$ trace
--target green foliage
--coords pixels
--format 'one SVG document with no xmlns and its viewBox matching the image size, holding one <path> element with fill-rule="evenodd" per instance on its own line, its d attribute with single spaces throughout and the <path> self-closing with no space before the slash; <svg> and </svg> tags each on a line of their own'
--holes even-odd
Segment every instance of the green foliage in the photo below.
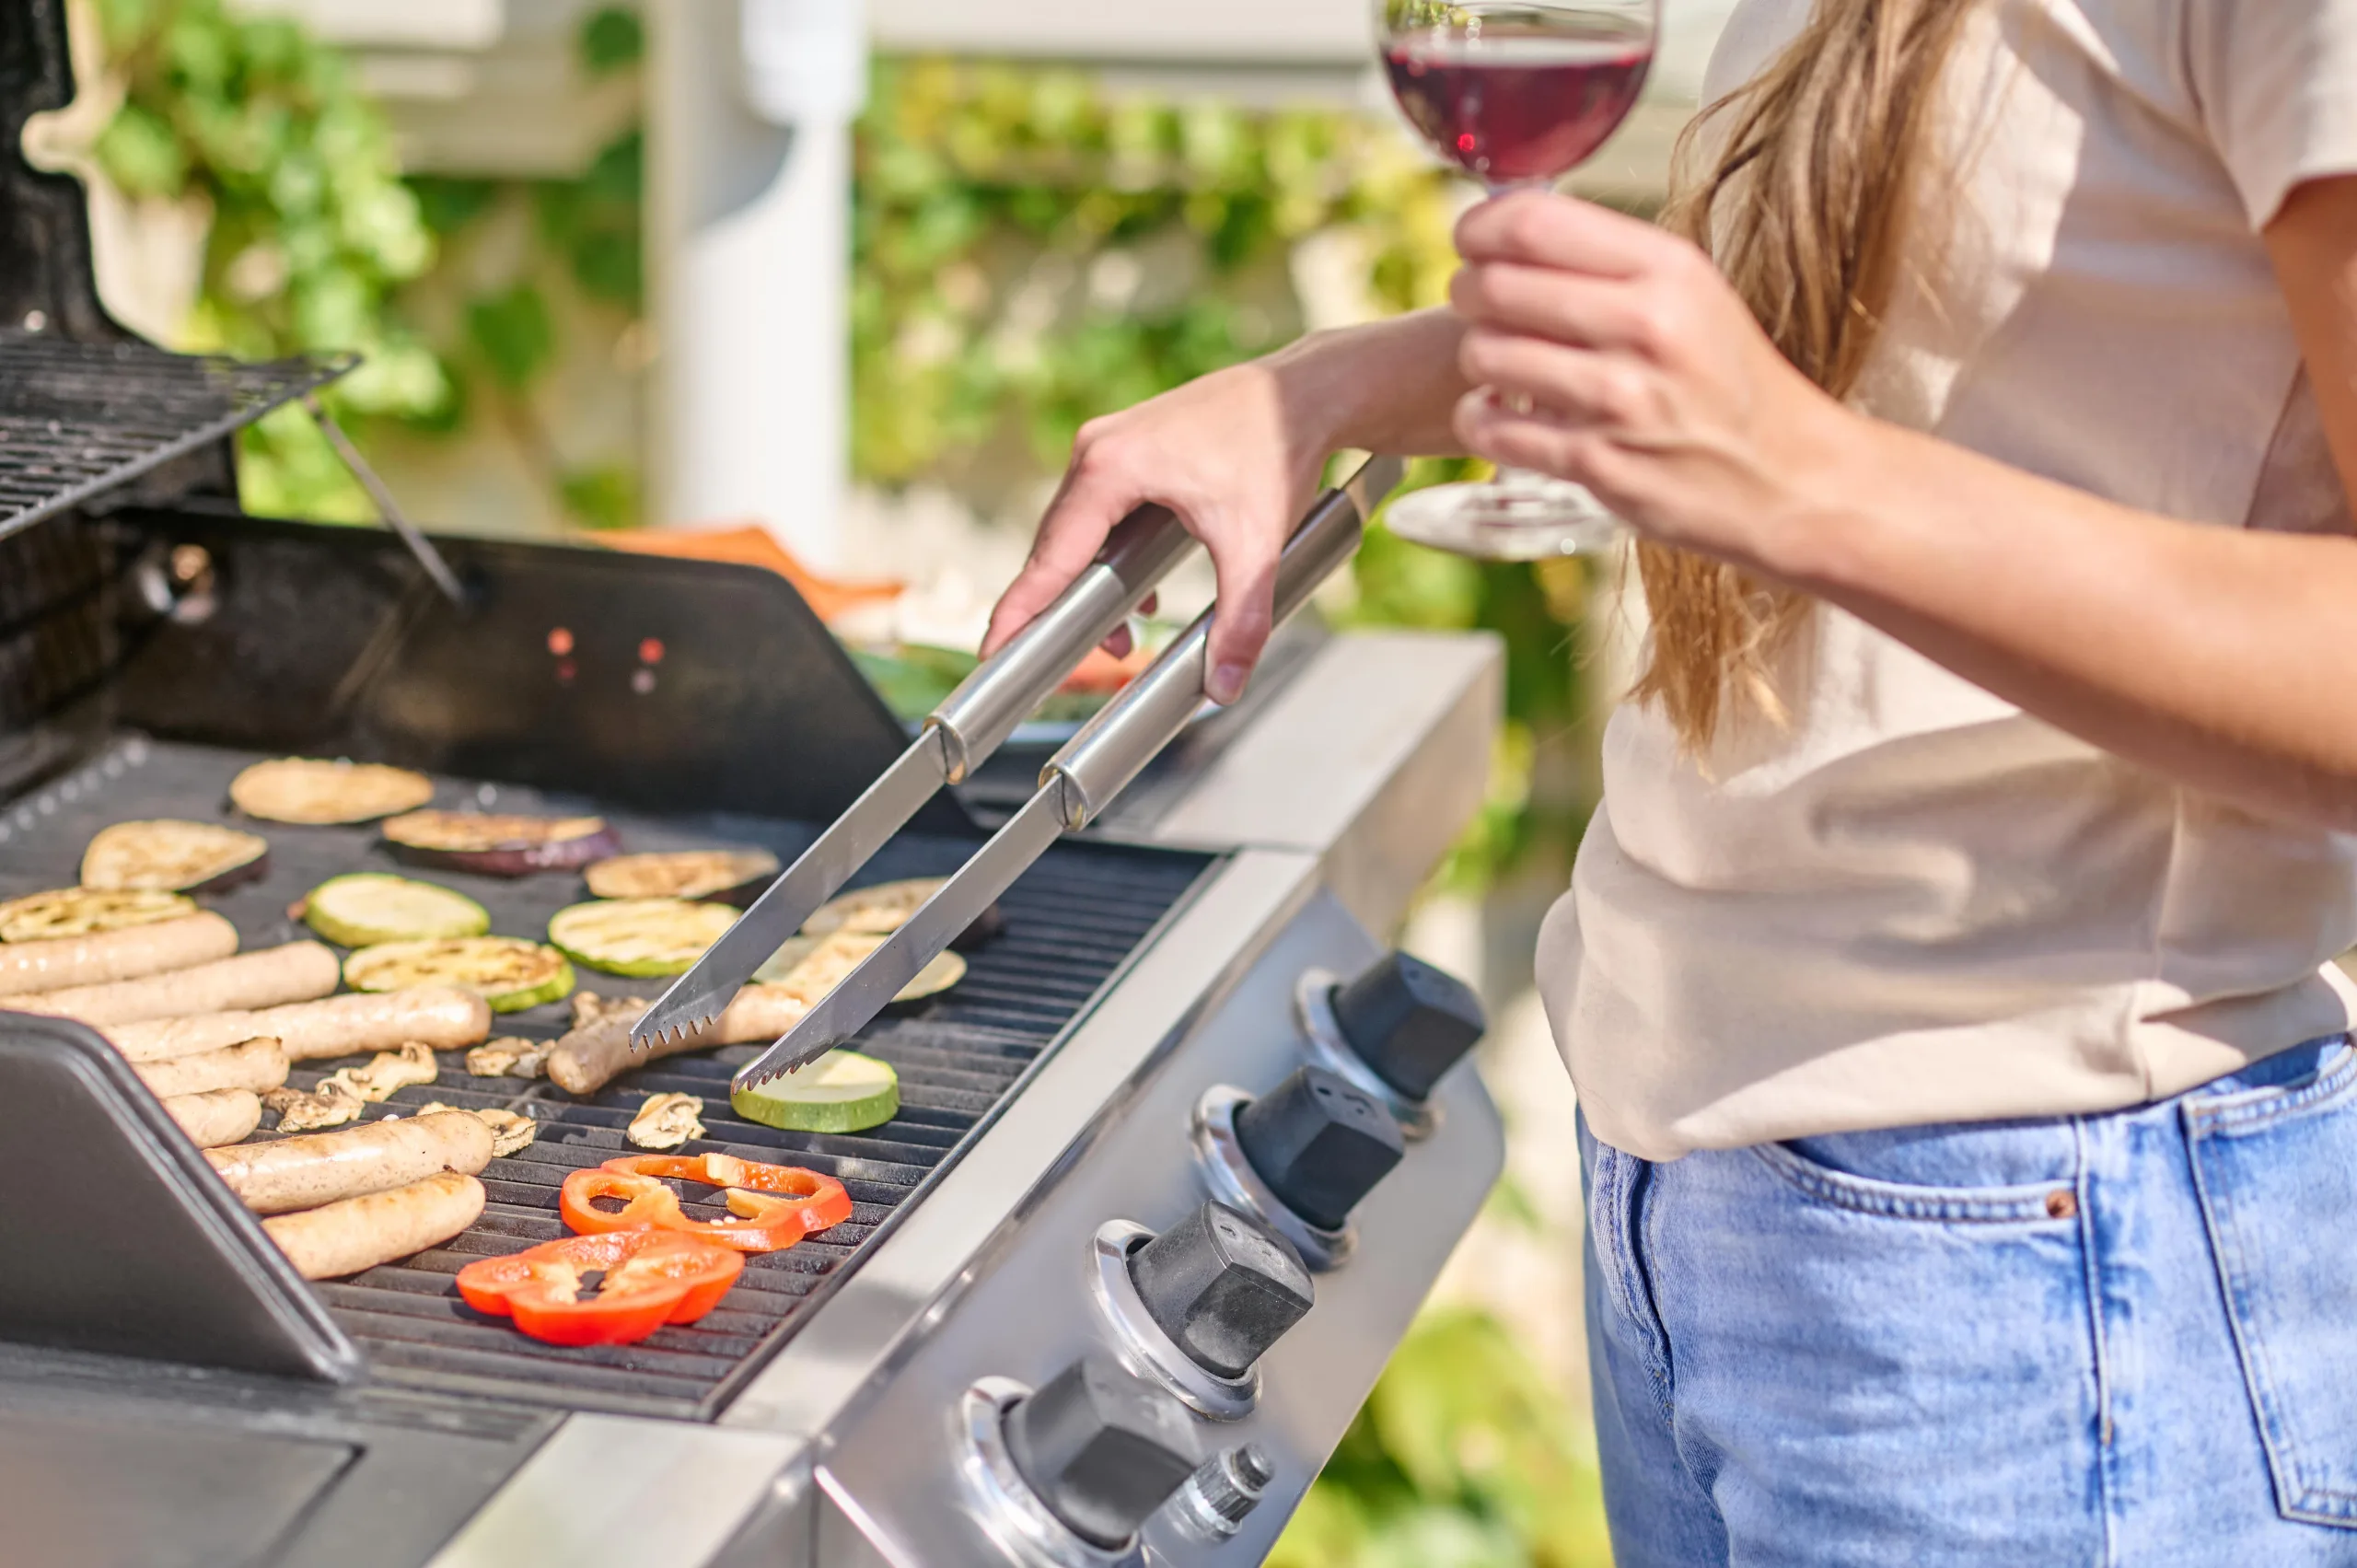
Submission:
<svg viewBox="0 0 2357 1568">
<path fill-rule="evenodd" d="M 1486 1314 L 1455 1308 L 1428 1312 L 1415 1324 L 1269 1559 L 1273 1568 L 1607 1568 L 1610 1562 L 1597 1474 L 1572 1421 L 1502 1324 Z"/>
</svg>

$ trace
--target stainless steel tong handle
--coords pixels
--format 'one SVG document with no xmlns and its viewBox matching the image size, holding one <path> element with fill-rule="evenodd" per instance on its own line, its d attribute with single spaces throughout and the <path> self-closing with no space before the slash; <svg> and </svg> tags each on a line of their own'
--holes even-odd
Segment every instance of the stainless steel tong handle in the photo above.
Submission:
<svg viewBox="0 0 2357 1568">
<path fill-rule="evenodd" d="M 1086 825 L 1178 735 L 1202 703 L 1209 633 L 1217 605 L 1202 613 L 1126 691 L 1088 722 L 1044 767 L 1039 784 L 1060 783 L 1065 827 L 1074 830 Z M 1302 607 L 1320 585 L 1353 553 L 1373 507 L 1399 482 L 1404 467 L 1398 458 L 1374 458 L 1340 488 L 1327 494 L 1297 528 L 1281 555 L 1274 589 L 1274 624 L 1281 625 Z"/>
<path fill-rule="evenodd" d="M 1148 505 L 1130 513 L 1110 531 L 1100 557 L 999 652 L 974 670 L 924 721 L 927 730 L 940 738 L 945 777 L 949 784 L 962 783 L 1063 680 L 1090 651 L 1109 636 L 1194 543 L 1176 516 L 1165 507 Z"/>
</svg>

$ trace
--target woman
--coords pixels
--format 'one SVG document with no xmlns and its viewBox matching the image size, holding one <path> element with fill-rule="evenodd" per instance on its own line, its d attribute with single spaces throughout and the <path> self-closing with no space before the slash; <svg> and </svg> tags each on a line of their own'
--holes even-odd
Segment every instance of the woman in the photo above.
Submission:
<svg viewBox="0 0 2357 1568">
<path fill-rule="evenodd" d="M 1587 1121 L 1589 1326 L 1608 1502 L 1621 1564 L 2357 1564 L 2357 1063 L 2346 1038 L 2357 993 L 2330 962 L 2357 937 L 2357 1 L 2353 0 L 1743 0 L 1720 48 L 1698 167 L 1662 230 L 1555 196 L 1513 196 L 1466 216 L 1452 309 L 1312 339 L 1090 425 L 993 638 L 1036 613 L 1136 502 L 1170 504 L 1210 545 L 1222 586 L 1211 694 L 1234 699 L 1266 633 L 1271 563 L 1331 449 L 1473 453 L 1587 483 L 1637 530 L 1651 662 L 1606 736 L 1606 799 L 1540 943 L 1538 973 Z"/>
</svg>

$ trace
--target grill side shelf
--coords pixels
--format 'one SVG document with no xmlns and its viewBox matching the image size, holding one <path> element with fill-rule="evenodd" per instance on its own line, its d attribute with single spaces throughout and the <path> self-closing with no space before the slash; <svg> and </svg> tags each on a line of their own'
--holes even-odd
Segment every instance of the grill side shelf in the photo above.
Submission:
<svg viewBox="0 0 2357 1568">
<path fill-rule="evenodd" d="M 0 1011 L 0 1099 L 17 1123 L 0 1148 L 0 1342 L 152 1358 L 331 1382 L 354 1382 L 364 1371 L 361 1355 L 319 1299 L 178 1130 L 125 1062 L 87 1028 L 63 1020 Z"/>
</svg>

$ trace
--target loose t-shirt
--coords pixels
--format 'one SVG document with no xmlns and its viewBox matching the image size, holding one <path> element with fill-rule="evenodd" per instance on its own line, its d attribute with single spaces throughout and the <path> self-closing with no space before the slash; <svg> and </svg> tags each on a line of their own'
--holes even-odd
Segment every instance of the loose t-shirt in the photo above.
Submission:
<svg viewBox="0 0 2357 1568">
<path fill-rule="evenodd" d="M 1657 709 L 1624 705 L 1604 738 L 1605 800 L 1539 942 L 1539 983 L 1592 1127 L 1605 1141 L 1648 1158 L 1842 1130 L 2099 1110 L 2165 1097 L 2351 1023 L 2357 993 L 2329 961 L 2357 941 L 2357 838 L 2273 819 L 2169 782 L 2031 717 L 1845 613 L 1822 606 L 1780 657 L 1790 723 L 1731 722 L 1701 759 L 1687 758 Z M 1942 79 L 1941 160 L 1922 192 L 1909 251 L 1922 285 L 1902 289 L 1854 401 L 1865 411 L 2131 506 L 2221 527 L 2356 532 L 2260 231 L 2301 180 L 2357 170 L 2357 0 L 1982 0 Z M 1809 0 L 1742 0 L 1713 61 L 1713 95 L 1746 80 L 1798 30 Z"/>
</svg>

